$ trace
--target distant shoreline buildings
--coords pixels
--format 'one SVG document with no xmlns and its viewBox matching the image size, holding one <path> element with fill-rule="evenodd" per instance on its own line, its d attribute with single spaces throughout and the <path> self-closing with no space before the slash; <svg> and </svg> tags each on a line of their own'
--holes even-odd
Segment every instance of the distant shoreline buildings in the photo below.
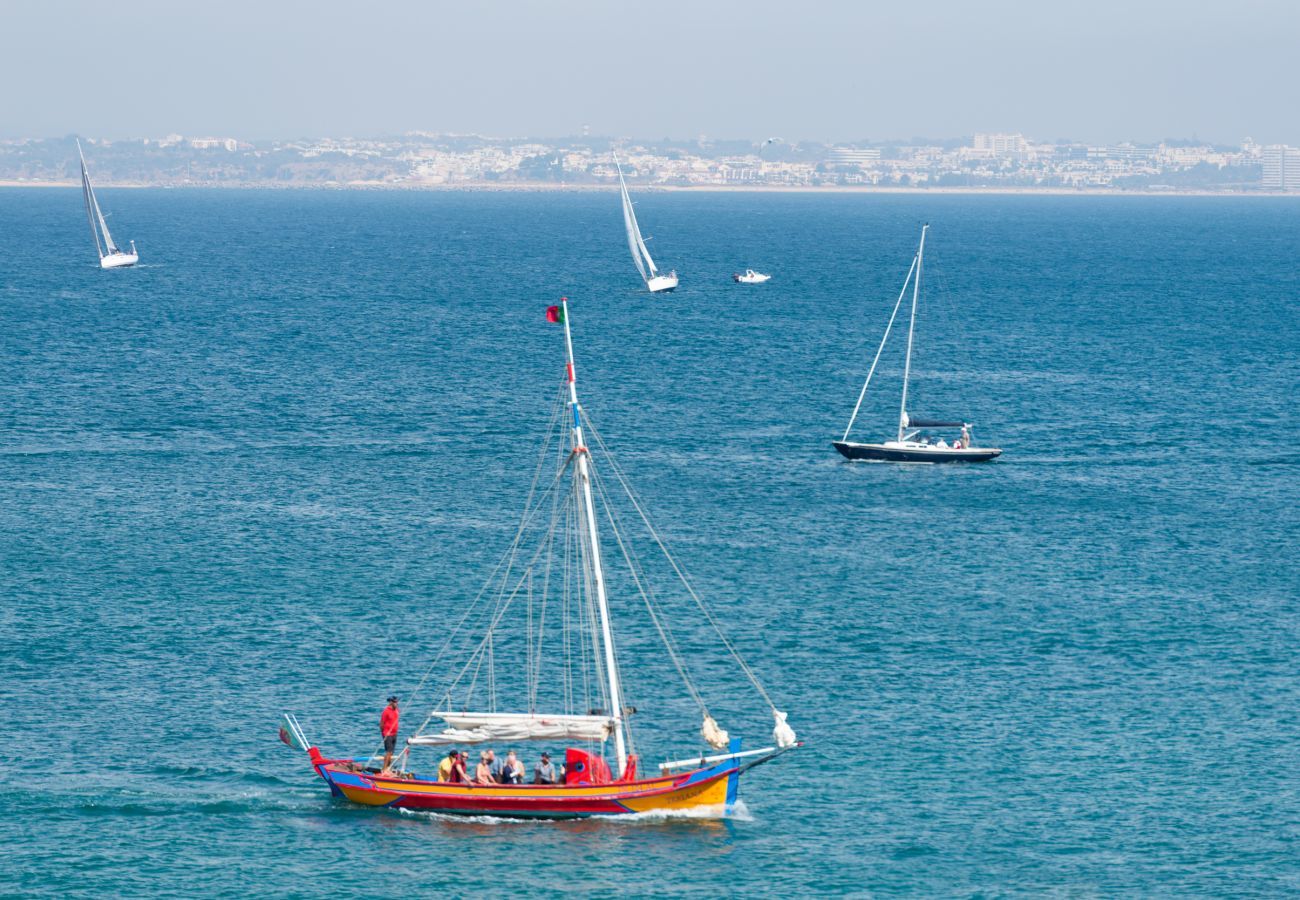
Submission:
<svg viewBox="0 0 1300 900">
<path fill-rule="evenodd" d="M 1248 138 L 1231 148 L 1190 141 L 1168 141 L 1153 145 L 1092 145 L 1067 141 L 1044 142 L 1018 133 L 979 133 L 966 140 L 836 144 L 697 140 L 651 142 L 583 136 L 564 139 L 508 139 L 415 132 L 391 138 L 338 138 L 256 143 L 231 137 L 169 135 L 163 138 L 114 141 L 83 139 L 100 184 L 381 187 L 572 186 L 611 184 L 617 179 L 609 149 L 618 146 L 628 179 L 642 186 L 788 188 L 845 187 L 1183 191 L 1237 193 L 1300 193 L 1300 149 L 1282 145 L 1261 146 Z M 0 181 L 8 183 L 76 183 L 74 138 L 68 138 L 0 141 Z"/>
</svg>

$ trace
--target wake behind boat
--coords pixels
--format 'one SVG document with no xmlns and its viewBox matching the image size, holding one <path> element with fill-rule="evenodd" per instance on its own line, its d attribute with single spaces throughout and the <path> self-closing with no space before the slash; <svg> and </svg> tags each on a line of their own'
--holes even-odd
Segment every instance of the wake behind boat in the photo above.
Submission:
<svg viewBox="0 0 1300 900">
<path fill-rule="evenodd" d="M 678 287 L 678 278 L 674 269 L 665 275 L 660 274 L 650 254 L 641 233 L 618 159 L 615 153 L 614 159 L 619 179 L 623 213 L 628 244 L 636 266 L 648 290 L 653 293 L 669 292 Z"/>
<path fill-rule="evenodd" d="M 704 816 L 725 816 L 736 801 L 741 774 L 802 745 L 751 668 L 739 654 L 668 550 L 578 400 L 567 300 L 547 310 L 547 320 L 563 325 L 567 367 L 514 542 L 466 610 L 452 607 L 436 637 L 442 647 L 417 685 L 416 695 L 427 697 L 433 708 L 394 761 L 395 738 L 383 766 L 370 759 L 328 758 L 309 742 L 295 717 L 286 715 L 280 739 L 308 753 L 310 763 L 334 795 L 363 805 L 516 818 L 572 818 L 683 810 Z M 706 749 L 689 751 L 643 775 L 631 721 L 639 708 L 627 703 L 622 653 L 616 653 L 607 574 L 601 547 L 604 534 L 611 535 L 626 567 L 613 581 L 625 592 L 618 616 L 625 622 L 638 598 L 649 614 L 649 624 L 630 645 L 642 649 L 634 680 L 640 684 L 639 714 L 654 723 L 698 714 Z M 467 779 L 449 752 L 437 778 L 417 775 L 409 768 L 413 750 L 495 746 L 502 749 L 547 742 L 562 746 L 563 776 L 529 784 Z M 773 745 L 747 751 L 714 720 L 707 700 L 714 699 L 734 717 L 741 699 L 715 663 L 725 650 L 774 719 Z M 649 587 L 653 561 L 634 550 L 635 529 L 642 526 L 660 555 L 659 572 L 675 575 L 679 585 L 667 592 Z M 593 463 L 588 438 L 601 450 L 602 464 L 627 499 L 607 490 Z M 666 689 L 674 670 L 685 684 L 685 697 L 673 698 Z M 667 738 L 661 726 L 646 729 L 650 740 Z M 663 649 L 651 646 L 656 632 Z"/>
<path fill-rule="evenodd" d="M 99 206 L 92 187 L 81 146 L 78 139 L 77 144 L 80 159 L 83 193 L 87 216 L 98 253 L 101 269 L 107 269 L 132 266 L 138 262 L 138 255 L 133 241 L 130 242 L 130 253 L 124 252 L 115 244 L 107 225 L 106 219 Z"/>
<path fill-rule="evenodd" d="M 909 414 L 907 408 L 917 304 L 919 295 L 925 238 L 928 230 L 928 224 L 923 227 L 919 246 L 899 295 L 852 415 L 841 440 L 831 443 L 846 459 L 900 462 L 980 462 L 992 460 L 1002 453 L 1002 449 L 973 446 L 972 425 L 962 420 L 945 420 L 914 417 Z M 879 443 L 857 443 L 848 439 L 910 283 L 912 287 L 912 300 L 899 418 L 896 439 Z M 945 439 L 931 440 L 927 433 L 928 429 L 960 429 L 960 436 L 950 443 Z"/>
</svg>

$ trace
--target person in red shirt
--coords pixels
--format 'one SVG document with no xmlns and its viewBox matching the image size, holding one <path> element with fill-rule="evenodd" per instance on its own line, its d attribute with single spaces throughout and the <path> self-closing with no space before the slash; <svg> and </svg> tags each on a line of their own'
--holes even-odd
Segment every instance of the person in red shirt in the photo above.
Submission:
<svg viewBox="0 0 1300 900">
<path fill-rule="evenodd" d="M 399 701 L 397 696 L 390 696 L 387 700 L 388 705 L 382 711 L 380 721 L 381 734 L 385 751 L 383 770 L 388 771 L 391 767 L 399 729 Z"/>
</svg>

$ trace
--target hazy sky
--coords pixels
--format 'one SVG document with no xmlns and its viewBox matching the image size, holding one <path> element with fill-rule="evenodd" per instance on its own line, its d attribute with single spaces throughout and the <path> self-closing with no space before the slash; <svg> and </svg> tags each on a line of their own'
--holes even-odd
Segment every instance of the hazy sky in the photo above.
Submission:
<svg viewBox="0 0 1300 900">
<path fill-rule="evenodd" d="M 1070 138 L 1094 142 L 1189 137 L 1232 144 L 1248 134 L 1260 142 L 1300 142 L 1300 3 L 1295 0 L 1071 2 L 1044 0 L 837 0 L 687 0 L 504 2 L 214 0 L 128 0 L 122 3 L 0 0 L 0 136 L 159 136 L 169 133 L 265 138 L 385 135 L 411 130 L 545 136 L 576 134 L 586 123 L 594 134 L 653 138 L 694 136 L 834 140 L 961 136 L 980 131 L 1020 131 L 1039 139 Z"/>
</svg>

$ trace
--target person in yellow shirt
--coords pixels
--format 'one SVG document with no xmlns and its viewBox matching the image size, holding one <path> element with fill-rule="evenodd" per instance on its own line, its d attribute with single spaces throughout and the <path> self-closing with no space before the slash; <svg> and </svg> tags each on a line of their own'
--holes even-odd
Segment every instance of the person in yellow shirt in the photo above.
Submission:
<svg viewBox="0 0 1300 900">
<path fill-rule="evenodd" d="M 439 765 L 437 781 L 442 782 L 446 782 L 450 781 L 452 769 L 458 756 L 458 750 L 452 749 Z"/>
</svg>

